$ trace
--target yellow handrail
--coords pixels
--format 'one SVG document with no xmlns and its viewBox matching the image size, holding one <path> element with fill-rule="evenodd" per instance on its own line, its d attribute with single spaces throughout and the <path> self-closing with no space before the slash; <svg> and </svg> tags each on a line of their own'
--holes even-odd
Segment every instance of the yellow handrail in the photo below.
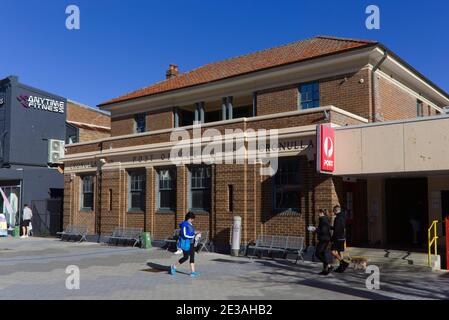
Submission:
<svg viewBox="0 0 449 320">
<path fill-rule="evenodd" d="M 428 230 L 428 264 L 430 268 L 431 266 L 432 258 L 431 260 L 432 252 L 432 246 L 434 246 L 434 255 L 437 256 L 437 247 L 438 241 L 437 230 L 437 226 L 439 221 L 435 220 L 434 220 Z M 433 229 L 433 236 L 432 238 L 431 234 Z"/>
</svg>

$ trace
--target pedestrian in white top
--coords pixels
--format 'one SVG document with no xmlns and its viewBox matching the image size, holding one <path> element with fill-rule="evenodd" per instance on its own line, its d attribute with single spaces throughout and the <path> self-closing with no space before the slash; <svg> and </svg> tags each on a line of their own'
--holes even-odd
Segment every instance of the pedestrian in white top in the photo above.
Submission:
<svg viewBox="0 0 449 320">
<path fill-rule="evenodd" d="M 28 229 L 30 225 L 33 214 L 31 209 L 29 208 L 27 204 L 24 205 L 22 220 L 22 234 L 21 238 L 28 238 Z"/>
</svg>

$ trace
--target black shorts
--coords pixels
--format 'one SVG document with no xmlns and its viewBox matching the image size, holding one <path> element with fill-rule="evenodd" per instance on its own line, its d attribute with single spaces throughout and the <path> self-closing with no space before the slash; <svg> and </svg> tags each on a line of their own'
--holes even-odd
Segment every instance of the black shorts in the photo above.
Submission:
<svg viewBox="0 0 449 320">
<path fill-rule="evenodd" d="M 333 251 L 344 252 L 345 250 L 345 241 L 343 240 L 337 240 L 332 242 L 331 250 Z"/>
<path fill-rule="evenodd" d="M 195 248 L 193 243 L 191 243 L 189 251 L 184 251 L 183 249 L 183 256 L 179 261 L 180 264 L 182 264 L 188 260 L 189 260 L 190 257 L 190 263 L 195 263 Z"/>
<path fill-rule="evenodd" d="M 31 220 L 23 220 L 22 223 L 22 227 L 29 227 Z"/>
</svg>

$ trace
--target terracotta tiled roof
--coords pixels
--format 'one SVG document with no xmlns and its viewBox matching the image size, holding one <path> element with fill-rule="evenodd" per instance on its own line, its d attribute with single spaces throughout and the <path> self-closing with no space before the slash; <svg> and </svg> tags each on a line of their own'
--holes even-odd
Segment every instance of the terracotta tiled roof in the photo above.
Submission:
<svg viewBox="0 0 449 320">
<path fill-rule="evenodd" d="M 316 37 L 269 49 L 213 63 L 207 64 L 191 71 L 181 74 L 178 76 L 149 86 L 124 95 L 106 102 L 99 106 L 102 106 L 137 98 L 194 86 L 228 78 L 275 67 L 302 61 L 318 57 L 337 53 L 352 49 L 360 48 L 375 45 L 377 42 L 365 40 L 320 36 Z"/>
</svg>

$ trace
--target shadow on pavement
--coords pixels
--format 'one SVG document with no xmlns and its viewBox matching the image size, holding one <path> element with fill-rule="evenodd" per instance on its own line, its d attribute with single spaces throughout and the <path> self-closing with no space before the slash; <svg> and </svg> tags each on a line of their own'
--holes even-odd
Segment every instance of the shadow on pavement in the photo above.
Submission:
<svg viewBox="0 0 449 320">
<path fill-rule="evenodd" d="M 411 298 L 434 299 L 440 299 L 443 297 L 449 297 L 449 292 L 446 288 L 446 281 L 441 278 L 449 277 L 449 273 L 439 276 L 430 283 L 419 273 L 414 273 L 408 277 L 404 273 L 406 269 L 392 270 L 384 271 L 380 278 L 382 294 L 377 291 L 368 291 L 365 287 L 365 281 L 369 275 L 362 272 L 355 272 L 351 269 L 343 274 L 332 274 L 327 277 L 316 275 L 319 270 L 316 265 L 296 264 L 283 260 L 255 260 L 253 262 L 263 266 L 267 270 L 262 270 L 262 274 L 265 275 L 267 281 L 283 284 L 297 284 L 331 291 L 339 293 L 367 299 L 380 300 L 393 300 L 398 298 L 385 295 L 389 293 L 403 295 Z M 256 279 L 252 276 L 244 277 L 248 282 L 261 281 L 261 279 Z M 430 274 L 426 272 L 423 274 Z"/>
<path fill-rule="evenodd" d="M 168 271 L 166 272 L 170 271 L 170 266 L 163 265 L 155 263 L 149 262 L 148 261 L 147 266 L 149 266 L 151 268 L 162 272 L 163 271 Z"/>
<path fill-rule="evenodd" d="M 156 273 L 160 273 L 164 272 L 169 273 L 171 268 L 171 266 L 168 266 L 150 262 L 147 263 L 147 265 L 152 269 L 148 269 L 140 270 L 144 272 Z M 177 273 L 182 274 L 189 275 L 191 274 L 183 271 L 177 270 Z"/>
</svg>

